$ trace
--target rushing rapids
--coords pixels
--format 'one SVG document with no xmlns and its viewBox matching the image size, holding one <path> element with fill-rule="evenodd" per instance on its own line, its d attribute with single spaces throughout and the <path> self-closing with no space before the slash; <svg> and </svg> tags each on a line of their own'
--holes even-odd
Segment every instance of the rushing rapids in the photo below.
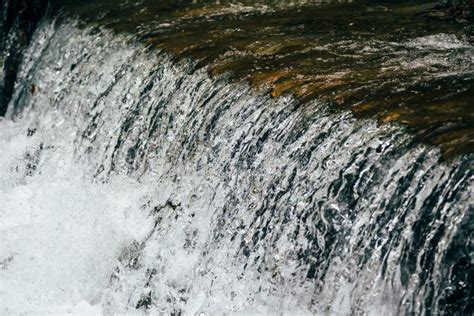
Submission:
<svg viewBox="0 0 474 316">
<path fill-rule="evenodd" d="M 303 105 L 297 95 L 283 94 L 276 97 L 226 72 L 212 76 L 215 64 L 204 64 L 197 58 L 178 58 L 167 51 L 158 51 L 134 40 L 133 34 L 83 24 L 72 18 L 43 19 L 23 54 L 6 116 L 0 122 L 0 311 L 7 313 L 85 313 L 250 314 L 450 314 L 467 314 L 473 311 L 473 157 L 469 150 L 459 150 L 447 160 L 441 149 L 417 140 L 407 127 L 382 123 L 350 111 L 335 111 L 327 98 L 308 99 Z M 431 84 L 433 78 L 455 77 L 466 84 L 455 83 L 454 100 L 472 90 L 473 69 L 462 62 L 474 58 L 471 42 L 452 34 L 438 33 L 397 42 L 364 43 L 367 51 L 417 50 L 418 58 L 410 61 L 404 53 L 390 55 L 397 59 L 389 66 L 403 71 L 411 61 L 419 73 L 419 85 Z M 460 129 L 472 129 L 468 110 Z M 473 106 L 462 99 L 461 106 Z"/>
</svg>

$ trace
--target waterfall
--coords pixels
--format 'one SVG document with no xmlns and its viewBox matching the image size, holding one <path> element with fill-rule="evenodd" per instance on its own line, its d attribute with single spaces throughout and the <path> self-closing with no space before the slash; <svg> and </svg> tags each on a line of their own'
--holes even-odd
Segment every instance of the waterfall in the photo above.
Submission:
<svg viewBox="0 0 474 316">
<path fill-rule="evenodd" d="M 333 112 L 325 101 L 314 100 L 303 106 L 289 95 L 273 99 L 264 91 L 256 91 L 245 82 L 236 82 L 223 75 L 211 79 L 206 68 L 189 59 L 179 59 L 130 41 L 126 35 L 90 27 L 80 27 L 72 20 L 42 21 L 24 55 L 6 117 L 0 120 L 0 304 L 2 312 L 148 313 L 195 314 L 370 314 L 375 315 L 460 313 L 472 311 L 472 279 L 473 154 L 460 155 L 448 160 L 442 159 L 438 148 L 418 143 L 400 125 L 378 125 L 374 120 L 355 118 L 349 111 Z"/>
</svg>

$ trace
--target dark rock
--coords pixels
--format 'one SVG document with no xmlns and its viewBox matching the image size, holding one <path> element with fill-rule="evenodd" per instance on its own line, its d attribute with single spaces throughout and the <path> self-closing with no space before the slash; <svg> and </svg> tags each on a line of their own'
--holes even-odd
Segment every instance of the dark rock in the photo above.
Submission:
<svg viewBox="0 0 474 316">
<path fill-rule="evenodd" d="M 27 136 L 29 137 L 33 136 L 36 132 L 37 129 L 35 128 L 28 128 L 27 132 Z"/>
<path fill-rule="evenodd" d="M 152 305 L 152 301 L 151 292 L 150 292 L 147 294 L 142 296 L 139 300 L 136 305 L 136 309 L 144 308 L 147 309 Z"/>
</svg>

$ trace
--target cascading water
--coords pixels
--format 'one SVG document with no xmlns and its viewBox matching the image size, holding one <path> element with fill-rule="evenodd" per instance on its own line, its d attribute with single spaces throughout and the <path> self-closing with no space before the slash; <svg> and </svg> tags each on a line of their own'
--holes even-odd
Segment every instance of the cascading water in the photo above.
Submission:
<svg viewBox="0 0 474 316">
<path fill-rule="evenodd" d="M 188 59 L 178 59 L 127 41 L 127 35 L 117 35 L 105 30 L 77 27 L 74 21 L 42 22 L 24 56 L 6 118 L 0 121 L 0 232 L 0 304 L 2 313 L 126 313 L 137 312 L 183 314 L 344 314 L 469 313 L 472 309 L 473 154 L 460 155 L 444 162 L 438 148 L 418 143 L 398 125 L 378 125 L 371 119 L 356 119 L 350 112 L 334 113 L 325 102 L 316 100 L 303 106 L 289 95 L 274 99 L 249 87 L 248 83 L 232 81 L 225 75 L 210 79 L 207 69 Z M 417 39 L 428 45 L 432 37 Z"/>
</svg>

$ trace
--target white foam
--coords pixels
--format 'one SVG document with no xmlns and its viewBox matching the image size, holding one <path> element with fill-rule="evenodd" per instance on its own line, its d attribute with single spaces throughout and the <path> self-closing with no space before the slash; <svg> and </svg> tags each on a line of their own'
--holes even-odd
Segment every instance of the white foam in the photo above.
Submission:
<svg viewBox="0 0 474 316">
<path fill-rule="evenodd" d="M 115 177 L 107 184 L 92 183 L 86 167 L 72 159 L 69 135 L 59 133 L 48 138 L 48 146 L 40 150 L 38 145 L 47 140 L 40 130 L 32 137 L 26 137 L 28 121 L 23 119 L 15 123 L 5 120 L 0 122 L 0 219 L 0 313 L 24 313 L 97 314 L 102 309 L 94 305 L 100 298 L 109 281 L 110 275 L 122 248 L 134 240 L 141 239 L 149 229 L 147 215 L 137 207 L 145 194 L 132 179 Z"/>
<path fill-rule="evenodd" d="M 456 35 L 452 34 L 448 34 L 440 33 L 441 34 L 430 35 L 428 36 L 418 37 L 407 42 L 407 46 L 412 48 L 421 49 L 430 49 L 447 50 L 465 48 L 469 48 L 472 46 L 465 41 L 459 39 Z"/>
</svg>

